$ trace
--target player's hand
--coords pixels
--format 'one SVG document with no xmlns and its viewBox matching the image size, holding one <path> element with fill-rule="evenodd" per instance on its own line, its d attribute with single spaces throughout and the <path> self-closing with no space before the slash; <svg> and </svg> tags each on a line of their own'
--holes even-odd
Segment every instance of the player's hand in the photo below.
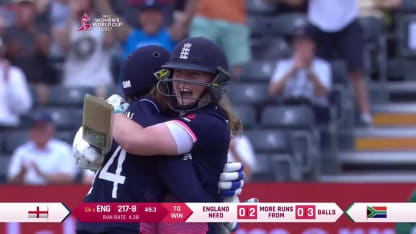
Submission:
<svg viewBox="0 0 416 234">
<path fill-rule="evenodd" d="M 244 185 L 244 166 L 242 163 L 238 162 L 230 162 L 225 164 L 223 171 L 223 173 L 221 173 L 219 183 L 218 181 L 219 194 L 223 196 L 224 197 L 233 197 L 234 195 L 238 195 L 242 193 L 242 188 Z"/>
<path fill-rule="evenodd" d="M 114 113 L 123 113 L 128 109 L 129 105 L 124 99 L 124 98 L 119 95 L 115 94 L 112 95 L 106 99 L 106 102 L 113 106 L 114 110 Z"/>
<path fill-rule="evenodd" d="M 104 155 L 101 154 L 98 149 L 97 149 L 92 146 L 82 138 L 82 128 L 83 130 L 82 126 L 77 132 L 74 138 L 73 145 L 73 156 L 77 165 L 82 168 L 85 169 L 89 169 L 95 171 L 99 169 L 104 159 Z"/>
</svg>

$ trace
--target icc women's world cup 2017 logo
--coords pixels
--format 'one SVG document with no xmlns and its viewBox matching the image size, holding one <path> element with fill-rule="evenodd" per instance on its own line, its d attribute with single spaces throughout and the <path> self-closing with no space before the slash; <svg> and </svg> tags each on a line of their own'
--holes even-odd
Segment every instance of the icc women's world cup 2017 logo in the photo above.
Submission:
<svg viewBox="0 0 416 234">
<path fill-rule="evenodd" d="M 111 15 L 102 15 L 102 17 L 98 17 L 93 20 L 92 24 L 90 23 L 91 19 L 89 15 L 85 13 L 84 14 L 81 19 L 81 27 L 76 31 L 83 31 L 87 32 L 91 27 L 98 27 L 102 29 L 104 31 L 110 31 L 115 27 L 121 27 L 122 23 L 120 19 Z"/>
<path fill-rule="evenodd" d="M 81 19 L 81 28 L 80 28 L 76 31 L 86 31 L 86 32 L 90 29 L 91 25 L 89 22 L 91 21 L 91 19 L 85 12 Z"/>
</svg>

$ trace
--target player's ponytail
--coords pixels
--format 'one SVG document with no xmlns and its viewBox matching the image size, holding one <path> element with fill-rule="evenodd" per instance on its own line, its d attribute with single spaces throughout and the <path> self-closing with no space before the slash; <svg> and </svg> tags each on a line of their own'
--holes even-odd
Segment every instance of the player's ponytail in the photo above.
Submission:
<svg viewBox="0 0 416 234">
<path fill-rule="evenodd" d="M 159 92 L 158 91 L 157 87 L 156 86 L 152 88 L 149 94 L 153 99 L 157 101 L 161 108 L 161 111 L 164 112 L 168 112 L 170 111 L 167 98 Z"/>
<path fill-rule="evenodd" d="M 232 136 L 236 136 L 241 134 L 243 130 L 243 126 L 240 119 L 237 115 L 235 115 L 232 109 L 232 105 L 228 97 L 224 94 L 218 104 L 225 112 L 228 118 L 228 120 L 230 131 Z"/>
</svg>

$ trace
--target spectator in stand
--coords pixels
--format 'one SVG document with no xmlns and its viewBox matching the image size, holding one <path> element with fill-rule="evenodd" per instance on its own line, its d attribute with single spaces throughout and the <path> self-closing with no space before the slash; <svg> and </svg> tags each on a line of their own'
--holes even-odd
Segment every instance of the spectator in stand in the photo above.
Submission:
<svg viewBox="0 0 416 234">
<path fill-rule="evenodd" d="M 277 4 L 277 14 L 288 13 L 296 12 L 301 13 L 307 13 L 307 2 L 304 2 L 304 0 L 265 0 L 265 1 Z"/>
<path fill-rule="evenodd" d="M 70 1 L 66 0 L 55 0 L 50 3 L 50 6 L 49 19 L 51 26 L 51 30 L 53 37 L 53 42 L 51 46 L 51 56 L 56 58 L 63 57 L 64 57 L 64 50 L 60 46 L 56 39 L 58 36 L 59 38 L 59 33 L 65 30 L 65 27 L 70 17 L 71 11 L 70 7 L 68 3 Z"/>
<path fill-rule="evenodd" d="M 70 87 L 91 87 L 100 88 L 107 87 L 113 84 L 110 68 L 111 54 L 110 49 L 114 41 L 110 32 L 104 32 L 102 28 L 92 26 L 92 21 L 90 21 L 92 27 L 81 29 L 85 26 L 80 23 L 84 16 L 89 17 L 93 19 L 97 16 L 89 1 L 85 0 L 69 0 L 70 10 L 70 16 L 63 30 L 55 29 L 54 37 L 62 49 L 68 53 L 64 64 L 63 79 L 63 85 Z"/>
<path fill-rule="evenodd" d="M 174 31 L 179 30 L 178 33 L 181 31 L 187 32 L 189 25 L 194 13 L 195 9 L 194 2 L 197 0 L 153 0 L 160 5 L 162 12 L 164 16 L 164 21 L 163 26 L 168 27 L 172 26 Z M 125 1 L 112 1 L 111 4 L 115 12 L 123 17 L 126 21 L 130 25 L 135 28 L 140 28 L 140 25 L 137 19 L 138 10 L 150 2 L 149 0 L 129 0 Z"/>
<path fill-rule="evenodd" d="M 339 54 L 342 59 L 345 59 L 348 66 L 349 77 L 352 83 L 360 112 L 360 121 L 362 125 L 367 126 L 372 124 L 372 116 L 370 112 L 370 106 L 367 87 L 364 78 L 364 40 L 361 26 L 357 20 L 358 13 L 357 0 L 309 0 L 308 13 L 308 17 L 311 23 L 316 27 L 317 33 L 317 39 L 319 50 L 319 55 L 326 59 L 330 58 L 335 49 Z"/>
<path fill-rule="evenodd" d="M 4 57 L 4 46 L 0 37 L 0 128 L 9 127 L 14 127 L 18 126 L 19 122 L 19 115 L 25 113 L 30 110 L 32 105 L 32 101 L 31 97 L 26 80 L 26 78 L 22 70 L 17 67 L 11 65 Z"/>
<path fill-rule="evenodd" d="M 17 148 L 12 157 L 8 173 L 8 178 L 11 183 L 19 183 L 44 185 L 54 183 L 71 183 L 77 172 L 77 169 L 72 159 L 71 146 L 61 141 L 54 139 L 55 127 L 48 112 L 40 111 L 33 115 L 32 125 L 29 130 L 29 135 L 30 141 Z"/>
<path fill-rule="evenodd" d="M 175 42 L 181 39 L 185 36 L 185 30 L 178 30 L 174 27 L 168 28 L 164 26 L 164 16 L 161 9 L 161 5 L 153 0 L 146 0 L 144 4 L 140 6 L 139 13 L 137 18 L 141 28 L 135 28 L 131 25 L 128 24 L 122 19 L 122 26 L 118 27 L 113 30 L 117 39 L 121 40 L 123 44 L 123 60 L 130 54 L 138 48 L 148 45 L 160 45 L 170 51 L 174 48 Z M 108 0 L 98 0 L 96 3 L 101 14 L 106 14 L 115 15 L 108 2 Z"/>
<path fill-rule="evenodd" d="M 230 65 L 232 66 L 232 73 L 234 78 L 238 79 L 240 74 L 241 66 L 250 61 L 251 57 L 249 35 L 249 30 L 246 24 L 246 17 L 245 0 L 199 0 L 197 6 L 196 14 L 192 21 L 190 28 L 190 37 L 205 37 L 215 42 L 222 47 L 226 54 Z"/>
<path fill-rule="evenodd" d="M 314 30 L 311 24 L 296 30 L 293 37 L 293 47 L 294 53 L 291 58 L 278 61 L 268 89 L 270 96 L 274 96 L 280 93 L 283 97 L 283 102 L 290 103 L 311 104 L 314 108 L 316 119 L 325 123 L 329 120 L 329 106 L 327 94 L 331 88 L 332 81 L 330 64 L 326 61 L 315 56 L 316 46 L 314 35 Z"/>
<path fill-rule="evenodd" d="M 4 41 L 6 45 L 6 53 L 7 57 L 13 65 L 19 67 L 24 71 L 29 83 L 46 84 L 52 84 L 57 82 L 54 70 L 48 60 L 50 43 L 49 32 L 47 25 L 37 24 L 35 23 L 36 15 L 34 0 L 13 0 L 13 7 L 16 13 L 16 20 L 15 24 L 8 27 L 4 33 Z"/>
</svg>

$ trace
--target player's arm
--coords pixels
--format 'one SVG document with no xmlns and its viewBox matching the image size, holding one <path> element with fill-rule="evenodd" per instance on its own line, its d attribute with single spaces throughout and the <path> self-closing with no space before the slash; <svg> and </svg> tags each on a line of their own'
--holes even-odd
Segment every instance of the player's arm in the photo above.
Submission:
<svg viewBox="0 0 416 234">
<path fill-rule="evenodd" d="M 114 27 L 113 30 L 115 34 L 116 38 L 120 39 L 121 40 L 125 40 L 129 37 L 133 30 L 131 26 L 124 20 L 119 16 L 115 14 L 115 13 L 112 9 L 108 1 L 109 0 L 96 0 L 95 3 L 99 13 L 102 14 L 107 15 L 111 15 L 116 17 L 119 18 L 122 24 L 120 27 Z"/>
<path fill-rule="evenodd" d="M 292 78 L 296 73 L 298 69 L 299 65 L 295 64 L 293 66 L 289 67 L 288 68 L 287 64 L 279 63 L 276 67 L 275 71 L 271 80 L 268 88 L 268 92 L 270 96 L 274 96 L 281 93 L 283 91 L 286 84 L 288 80 Z"/>
<path fill-rule="evenodd" d="M 114 114 L 113 135 L 114 139 L 123 149 L 132 154 L 144 156 L 155 156 L 159 155 L 176 156 L 182 154 L 180 151 L 178 146 L 166 122 L 154 125 L 144 128 L 139 124 L 129 119 L 121 114 Z"/>
</svg>

